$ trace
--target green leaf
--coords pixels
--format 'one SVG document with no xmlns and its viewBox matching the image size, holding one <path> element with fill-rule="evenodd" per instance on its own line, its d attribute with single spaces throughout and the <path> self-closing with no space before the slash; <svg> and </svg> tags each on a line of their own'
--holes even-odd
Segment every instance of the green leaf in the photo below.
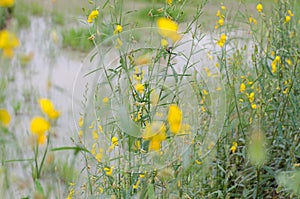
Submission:
<svg viewBox="0 0 300 199">
<path fill-rule="evenodd" d="M 42 186 L 39 180 L 37 178 L 35 181 L 35 185 L 36 191 L 44 195 L 44 191 Z"/>
</svg>

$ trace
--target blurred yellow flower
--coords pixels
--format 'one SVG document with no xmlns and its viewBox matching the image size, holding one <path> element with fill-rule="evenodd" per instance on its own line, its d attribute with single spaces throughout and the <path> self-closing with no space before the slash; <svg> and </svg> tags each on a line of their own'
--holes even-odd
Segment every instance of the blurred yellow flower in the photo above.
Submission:
<svg viewBox="0 0 300 199">
<path fill-rule="evenodd" d="M 226 10 L 226 6 L 222 5 L 224 6 L 221 6 L 222 11 L 223 10 Z"/>
<path fill-rule="evenodd" d="M 123 29 L 121 25 L 117 25 L 114 30 L 114 34 L 121 33 Z"/>
<path fill-rule="evenodd" d="M 244 83 L 241 83 L 240 88 L 240 92 L 244 92 L 246 89 L 246 87 Z"/>
<path fill-rule="evenodd" d="M 217 45 L 220 45 L 218 46 L 223 47 L 225 45 L 227 38 L 225 34 L 222 34 L 220 37 L 219 41 L 217 41 Z"/>
<path fill-rule="evenodd" d="M 251 104 L 254 100 L 254 94 L 255 96 L 254 92 L 249 93 L 251 94 L 247 94 L 248 96 L 249 101 Z"/>
<path fill-rule="evenodd" d="M 263 8 L 262 4 L 259 3 L 256 7 L 258 13 L 259 11 L 259 13 L 262 12 Z"/>
<path fill-rule="evenodd" d="M 115 167 L 105 167 L 104 170 L 106 175 L 111 176 L 113 172 L 113 168 Z"/>
<path fill-rule="evenodd" d="M 117 146 L 118 146 L 118 138 L 114 136 L 113 136 L 111 140 L 112 144 L 112 145 Z"/>
<path fill-rule="evenodd" d="M 237 149 L 238 145 L 237 142 L 233 142 L 231 148 L 230 149 L 232 153 L 235 153 Z"/>
<path fill-rule="evenodd" d="M 165 48 L 168 46 L 168 41 L 166 39 L 162 39 L 161 42 L 161 46 Z"/>
<path fill-rule="evenodd" d="M 40 98 L 38 101 L 41 109 L 43 113 L 47 115 L 50 119 L 56 119 L 60 116 L 60 112 L 54 108 L 54 106 L 50 99 L 44 98 Z"/>
<path fill-rule="evenodd" d="M 45 134 L 50 128 L 50 123 L 45 119 L 41 117 L 35 117 L 31 120 L 30 125 L 30 129 L 33 134 L 37 136 L 37 140 L 38 144 L 44 144 L 46 139 L 46 135 Z"/>
<path fill-rule="evenodd" d="M 19 46 L 19 41 L 17 37 L 12 33 L 6 30 L 2 30 L 1 32 L 0 30 L 0 49 L 2 49 L 2 53 L 3 57 L 12 58 L 14 53 L 13 51 L 14 49 L 15 48 Z"/>
<path fill-rule="evenodd" d="M 173 104 L 169 106 L 169 110 L 167 119 L 170 127 L 170 131 L 175 134 L 177 134 L 180 129 L 182 118 L 182 113 L 178 106 L 175 104 Z"/>
<path fill-rule="evenodd" d="M 98 140 L 99 136 L 97 131 L 95 130 L 93 130 L 92 133 L 92 137 L 94 140 Z"/>
<path fill-rule="evenodd" d="M 166 128 L 164 123 L 162 122 L 155 121 L 150 124 L 147 124 L 143 135 L 143 139 L 148 140 L 150 140 L 149 149 L 151 151 L 159 151 L 161 147 L 161 142 L 165 140 L 166 138 Z"/>
<path fill-rule="evenodd" d="M 181 37 L 178 33 L 178 24 L 170 19 L 166 18 L 159 18 L 157 22 L 157 25 L 159 29 L 159 33 L 164 37 L 169 38 L 174 42 L 178 41 Z"/>
<path fill-rule="evenodd" d="M 288 23 L 291 19 L 291 18 L 288 14 L 285 18 L 285 22 Z"/>
<path fill-rule="evenodd" d="M 252 103 L 251 106 L 252 109 L 256 109 L 257 107 L 258 106 L 254 103 Z"/>
<path fill-rule="evenodd" d="M 172 0 L 166 0 L 167 3 L 170 7 L 172 4 Z"/>
<path fill-rule="evenodd" d="M 224 20 L 225 19 L 221 18 L 218 20 L 218 24 L 221 26 L 225 25 L 224 24 Z"/>
<path fill-rule="evenodd" d="M 92 23 L 94 19 L 96 19 L 97 18 L 99 14 L 98 10 L 93 10 L 89 15 L 87 21 L 88 23 Z"/>
<path fill-rule="evenodd" d="M 13 6 L 15 1 L 13 0 L 0 0 L 0 7 L 12 7 Z"/>
<path fill-rule="evenodd" d="M 6 109 L 0 109 L 0 125 L 2 125 L 6 127 L 8 126 L 11 120 L 11 117 L 9 113 Z"/>
<path fill-rule="evenodd" d="M 288 10 L 288 13 L 292 18 L 294 15 L 291 10 Z"/>
<path fill-rule="evenodd" d="M 101 148 L 99 148 L 99 150 L 95 157 L 98 162 L 101 162 L 102 161 L 103 153 L 103 149 Z"/>
<path fill-rule="evenodd" d="M 145 88 L 146 87 L 142 84 L 141 83 L 137 83 L 135 88 L 137 92 L 139 92 L 141 94 L 144 92 Z"/>
<path fill-rule="evenodd" d="M 106 103 L 110 100 L 109 99 L 108 97 L 104 97 L 102 101 L 104 102 L 102 103 Z"/>
</svg>

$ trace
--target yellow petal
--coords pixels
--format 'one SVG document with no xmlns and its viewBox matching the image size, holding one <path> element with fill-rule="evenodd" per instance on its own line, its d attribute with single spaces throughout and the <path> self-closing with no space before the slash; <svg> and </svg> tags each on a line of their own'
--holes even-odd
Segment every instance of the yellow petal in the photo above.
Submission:
<svg viewBox="0 0 300 199">
<path fill-rule="evenodd" d="M 32 133 L 37 135 L 40 136 L 44 134 L 44 133 L 50 129 L 50 123 L 45 119 L 41 117 L 34 117 L 31 121 L 30 125 L 30 129 Z"/>
<path fill-rule="evenodd" d="M 9 124 L 11 120 L 11 116 L 10 115 L 6 109 L 0 109 L 0 126 L 2 123 L 2 125 L 7 127 Z"/>
</svg>

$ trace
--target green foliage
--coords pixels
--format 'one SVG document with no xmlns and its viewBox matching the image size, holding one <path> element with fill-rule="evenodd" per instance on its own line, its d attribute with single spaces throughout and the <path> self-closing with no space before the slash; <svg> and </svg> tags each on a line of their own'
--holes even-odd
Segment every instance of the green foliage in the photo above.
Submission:
<svg viewBox="0 0 300 199">
<path fill-rule="evenodd" d="M 62 31 L 63 42 L 63 46 L 65 47 L 69 47 L 72 49 L 74 49 L 82 51 L 86 51 L 91 50 L 94 45 L 92 41 L 88 40 L 88 39 L 91 35 L 88 29 L 84 28 L 73 28 L 66 30 Z"/>
</svg>

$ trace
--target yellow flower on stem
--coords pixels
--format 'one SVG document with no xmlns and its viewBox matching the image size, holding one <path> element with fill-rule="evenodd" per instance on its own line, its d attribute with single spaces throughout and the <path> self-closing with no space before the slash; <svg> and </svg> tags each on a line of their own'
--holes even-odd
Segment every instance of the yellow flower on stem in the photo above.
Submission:
<svg viewBox="0 0 300 199">
<path fill-rule="evenodd" d="M 37 140 L 38 144 L 44 144 L 46 139 L 46 135 L 45 134 L 50 128 L 50 123 L 45 119 L 41 117 L 35 117 L 31 120 L 30 125 L 30 129 L 33 134 L 37 136 Z"/>
<path fill-rule="evenodd" d="M 222 34 L 220 37 L 219 41 L 217 41 L 217 45 L 220 45 L 218 46 L 223 47 L 225 45 L 227 38 L 225 34 Z"/>
<path fill-rule="evenodd" d="M 6 30 L 2 30 L 1 32 L 0 30 L 0 49 L 2 49 L 2 55 L 3 57 L 12 58 L 14 53 L 13 50 L 17 47 L 19 46 L 19 41 L 17 37 L 12 33 Z"/>
<path fill-rule="evenodd" d="M 233 143 L 230 149 L 232 153 L 235 153 L 237 149 L 238 145 L 237 142 L 233 142 Z"/>
<path fill-rule="evenodd" d="M 263 7 L 262 4 L 259 3 L 256 7 L 257 11 L 257 12 L 261 13 L 263 11 Z"/>
<path fill-rule="evenodd" d="M 13 0 L 0 0 L 0 7 L 12 7 L 13 6 L 15 1 Z"/>
<path fill-rule="evenodd" d="M 114 34 L 121 33 L 123 29 L 121 25 L 116 25 L 115 29 L 114 30 Z"/>
<path fill-rule="evenodd" d="M 249 93 L 251 94 L 247 94 L 248 96 L 249 102 L 252 103 L 253 103 L 254 99 L 254 92 Z"/>
<path fill-rule="evenodd" d="M 138 93 L 143 94 L 144 90 L 145 90 L 145 86 L 143 84 L 139 83 L 137 83 L 135 88 L 137 92 L 140 92 Z"/>
<path fill-rule="evenodd" d="M 113 136 L 111 140 L 112 145 L 109 147 L 109 151 L 111 151 L 116 147 L 114 146 L 118 146 L 118 138 L 114 136 Z"/>
<path fill-rule="evenodd" d="M 291 16 L 287 15 L 285 18 L 285 22 L 287 23 L 291 20 Z"/>
<path fill-rule="evenodd" d="M 246 89 L 246 87 L 244 83 L 241 83 L 240 88 L 240 92 L 243 93 Z"/>
<path fill-rule="evenodd" d="M 43 113 L 47 115 L 50 119 L 56 119 L 60 116 L 60 112 L 54 108 L 54 106 L 50 99 L 44 98 L 40 98 L 38 101 L 41 109 Z"/>
<path fill-rule="evenodd" d="M 224 20 L 225 19 L 221 18 L 218 20 L 218 24 L 221 26 L 225 25 L 224 24 Z"/>
<path fill-rule="evenodd" d="M 113 168 L 115 167 L 105 167 L 104 169 L 105 173 L 107 176 L 111 176 L 113 172 Z"/>
<path fill-rule="evenodd" d="M 181 37 L 180 33 L 179 35 L 178 32 L 178 24 L 170 19 L 166 18 L 159 18 L 157 22 L 157 25 L 159 29 L 159 32 L 163 37 L 171 39 L 174 42 L 178 41 Z"/>
<path fill-rule="evenodd" d="M 99 14 L 98 10 L 93 10 L 89 15 L 87 21 L 88 23 L 92 23 L 94 19 L 96 19 L 97 18 Z"/>
<path fill-rule="evenodd" d="M 170 127 L 170 131 L 174 134 L 177 134 L 180 129 L 182 118 L 182 113 L 178 106 L 174 104 L 170 105 L 168 114 L 168 118 L 167 119 Z"/>
<path fill-rule="evenodd" d="M 6 127 L 8 126 L 11 120 L 11 117 L 9 113 L 6 109 L 0 109 L 0 125 L 2 125 Z"/>
</svg>

